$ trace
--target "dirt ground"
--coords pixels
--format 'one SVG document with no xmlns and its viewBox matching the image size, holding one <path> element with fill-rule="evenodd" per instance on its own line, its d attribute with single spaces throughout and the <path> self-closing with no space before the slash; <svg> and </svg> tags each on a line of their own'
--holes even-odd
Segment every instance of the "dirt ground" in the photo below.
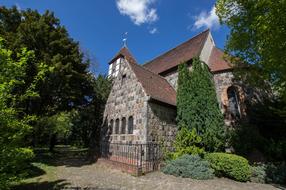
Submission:
<svg viewBox="0 0 286 190">
<path fill-rule="evenodd" d="M 57 169 L 57 176 L 59 180 L 63 180 L 62 182 L 67 184 L 64 188 L 70 189 L 83 188 L 81 189 L 118 190 L 186 190 L 203 190 L 207 189 L 218 190 L 260 190 L 283 189 L 282 187 L 265 184 L 249 183 L 251 182 L 245 183 L 235 182 L 235 181 L 223 178 L 216 178 L 212 180 L 198 180 L 179 178 L 172 176 L 166 175 L 160 172 L 154 172 L 141 177 L 135 177 L 112 168 L 108 165 L 104 163 L 96 163 L 96 164 L 81 166 L 82 167 L 59 166 Z"/>
<path fill-rule="evenodd" d="M 113 168 L 108 164 L 98 161 L 97 163 L 91 164 L 85 158 L 85 151 L 62 146 L 57 148 L 57 153 L 53 155 L 45 151 L 39 154 L 40 156 L 33 164 L 33 171 L 32 175 L 12 188 L 14 190 L 51 190 L 55 189 L 80 190 L 207 190 L 265 190 L 286 189 L 286 188 L 278 185 L 251 183 L 250 182 L 244 183 L 236 182 L 232 180 L 224 178 L 217 178 L 210 180 L 196 180 L 176 177 L 164 174 L 160 172 L 155 172 L 139 177 L 135 177 L 121 171 Z"/>
</svg>

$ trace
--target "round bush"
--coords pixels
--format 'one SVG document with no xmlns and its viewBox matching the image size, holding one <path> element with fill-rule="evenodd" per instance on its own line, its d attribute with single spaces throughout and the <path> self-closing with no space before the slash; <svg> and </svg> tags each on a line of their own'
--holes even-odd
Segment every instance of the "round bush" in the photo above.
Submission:
<svg viewBox="0 0 286 190">
<path fill-rule="evenodd" d="M 184 155 L 174 160 L 167 162 L 167 164 L 162 170 L 163 173 L 176 176 L 180 176 L 184 178 L 190 178 L 203 180 L 206 179 L 210 179 L 214 177 L 214 172 L 210 167 L 208 161 L 203 160 L 197 155 Z"/>
<path fill-rule="evenodd" d="M 225 153 L 210 153 L 205 156 L 205 159 L 209 161 L 211 167 L 215 170 L 215 174 L 218 176 L 223 176 L 231 178 L 235 180 L 244 182 L 250 180 L 251 172 L 250 166 L 247 160 L 247 159 L 237 155 Z"/>
</svg>

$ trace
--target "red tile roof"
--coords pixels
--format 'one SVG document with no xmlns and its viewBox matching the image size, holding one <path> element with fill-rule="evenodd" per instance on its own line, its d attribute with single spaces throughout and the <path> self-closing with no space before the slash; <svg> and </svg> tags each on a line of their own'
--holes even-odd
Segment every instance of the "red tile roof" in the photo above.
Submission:
<svg viewBox="0 0 286 190">
<path fill-rule="evenodd" d="M 215 72 L 227 70 L 232 69 L 232 67 L 230 63 L 226 60 L 224 56 L 224 52 L 221 50 L 215 47 L 212 50 L 211 55 L 209 59 L 209 65 L 211 72 Z"/>
<path fill-rule="evenodd" d="M 209 30 L 207 30 L 203 32 L 194 37 L 178 46 L 171 50 L 163 54 L 151 61 L 143 65 L 144 67 L 157 74 L 159 74 L 170 69 L 175 67 L 181 63 L 187 61 L 191 60 L 194 56 L 199 56 L 201 52 L 209 33 Z"/>
<path fill-rule="evenodd" d="M 140 65 L 138 65 L 136 61 L 126 47 L 123 47 L 117 55 L 117 57 L 120 56 L 124 57 L 129 63 L 138 80 L 141 84 L 143 87 L 145 91 L 151 98 L 156 100 L 162 102 L 166 103 L 170 105 L 176 105 L 176 92 L 172 86 L 170 85 L 166 79 L 152 72 Z"/>
</svg>

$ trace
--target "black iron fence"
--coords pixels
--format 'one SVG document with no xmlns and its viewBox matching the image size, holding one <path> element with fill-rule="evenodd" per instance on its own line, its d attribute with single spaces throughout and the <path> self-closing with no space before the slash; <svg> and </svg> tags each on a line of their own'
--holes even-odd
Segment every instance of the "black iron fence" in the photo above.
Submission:
<svg viewBox="0 0 286 190">
<path fill-rule="evenodd" d="M 102 142 L 100 148 L 101 154 L 101 158 L 105 160 L 110 161 L 117 167 L 119 167 L 125 171 L 133 174 L 138 176 L 146 173 L 154 171 L 159 169 L 161 161 L 162 161 L 164 152 L 163 151 L 159 144 L 154 143 L 140 144 L 132 144 L 118 143 Z"/>
</svg>

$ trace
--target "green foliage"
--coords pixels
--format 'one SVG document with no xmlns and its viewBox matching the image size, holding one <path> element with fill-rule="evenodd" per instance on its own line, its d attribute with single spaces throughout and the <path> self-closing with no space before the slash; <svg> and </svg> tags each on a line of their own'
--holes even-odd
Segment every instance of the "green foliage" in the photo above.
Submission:
<svg viewBox="0 0 286 190">
<path fill-rule="evenodd" d="M 174 143 L 175 152 L 172 152 L 170 155 L 172 159 L 176 159 L 186 154 L 190 154 L 197 155 L 195 154 L 201 155 L 205 153 L 203 148 L 200 147 L 201 145 L 202 138 L 197 134 L 196 129 L 192 129 L 191 132 L 187 127 L 183 126 L 184 127 L 181 127 L 177 134 L 176 139 Z"/>
<path fill-rule="evenodd" d="M 38 94 L 35 90 L 35 86 L 40 82 L 47 71 L 47 67 L 43 64 L 35 69 L 39 70 L 39 74 L 34 77 L 26 88 L 22 88 L 25 83 L 24 79 L 27 75 L 26 71 L 28 66 L 28 62 L 34 58 L 34 53 L 25 49 L 18 53 L 15 61 L 11 58 L 12 52 L 4 48 L 3 41 L 0 37 L 0 128 L 0 184 L 1 189 L 7 189 L 12 181 L 19 180 L 24 174 L 22 169 L 26 166 L 26 162 L 33 157 L 33 153 L 31 149 L 27 148 L 23 138 L 31 131 L 31 127 L 29 124 L 35 120 L 34 116 L 26 114 L 14 108 L 17 104 L 19 99 L 24 100 L 31 99 L 38 96 Z"/>
<path fill-rule="evenodd" d="M 68 112 L 74 109 L 78 109 L 88 105 L 93 94 L 92 80 L 93 76 L 88 71 L 90 60 L 86 58 L 80 49 L 79 44 L 72 39 L 65 28 L 60 23 L 59 19 L 55 17 L 53 13 L 46 11 L 43 15 L 37 12 L 29 9 L 20 11 L 15 8 L 6 8 L 2 6 L 0 9 L 0 37 L 4 38 L 6 47 L 14 50 L 11 53 L 11 59 L 15 59 L 22 50 L 22 47 L 26 47 L 29 50 L 33 50 L 34 54 L 33 59 L 27 60 L 27 64 L 25 70 L 27 74 L 21 79 L 21 88 L 16 89 L 15 94 L 19 94 L 31 87 L 35 88 L 31 92 L 37 92 L 37 96 L 33 96 L 33 98 L 18 99 L 14 106 L 16 109 L 21 110 L 26 114 L 32 114 L 36 115 L 40 118 L 42 117 L 47 118 L 64 112 Z M 31 83 L 37 76 L 43 80 L 38 80 L 38 83 Z M 45 68 L 50 72 L 41 72 Z M 37 139 L 32 139 L 35 146 Z M 33 127 L 36 127 L 33 123 Z"/>
<path fill-rule="evenodd" d="M 86 147 L 91 146 L 95 146 L 99 141 L 99 130 L 102 125 L 103 118 L 103 114 L 106 102 L 110 92 L 112 83 L 106 76 L 99 75 L 96 79 L 92 79 L 93 94 L 90 96 L 90 100 L 89 104 L 82 108 L 78 110 L 73 118 L 73 122 L 72 133 L 69 140 L 78 145 L 82 145 Z"/>
<path fill-rule="evenodd" d="M 279 136 L 284 136 L 281 134 L 275 134 L 281 130 L 275 131 L 275 126 L 270 129 L 265 129 L 261 126 L 257 127 L 253 125 L 248 124 L 246 125 L 241 125 L 234 129 L 230 130 L 229 134 L 230 136 L 230 144 L 234 149 L 237 154 L 248 157 L 250 155 L 254 152 L 258 151 L 263 154 L 264 157 L 269 161 L 284 161 L 286 158 L 286 140 L 283 138 L 279 138 Z M 262 131 L 267 130 L 269 131 Z"/>
<path fill-rule="evenodd" d="M 214 151 L 223 150 L 224 146 L 225 137 L 223 116 L 219 108 L 215 90 L 214 84 L 212 80 L 212 76 L 208 69 L 208 67 L 197 58 L 194 58 L 192 62 L 192 72 L 190 73 L 185 63 L 179 66 L 178 90 L 177 95 L 177 110 L 178 108 L 177 119 L 179 125 L 184 125 L 191 129 L 196 129 L 197 133 L 202 137 L 202 142 L 207 151 Z"/>
<path fill-rule="evenodd" d="M 243 82 L 247 82 L 260 88 L 265 92 L 269 87 L 270 83 L 275 91 L 275 95 L 285 103 L 286 101 L 286 63 L 285 65 L 286 55 L 285 53 L 286 49 L 286 34 L 285 30 L 286 26 L 286 16 L 284 13 L 286 9 L 286 0 L 280 0 L 275 1 L 269 0 L 249 1 L 237 0 L 218 0 L 216 6 L 216 12 L 219 17 L 222 24 L 226 24 L 230 29 L 230 34 L 226 46 L 227 53 L 231 53 L 236 58 L 231 61 L 239 66 L 243 62 L 247 66 L 240 69 L 238 69 L 237 77 L 241 79 L 247 79 Z M 284 116 L 284 122 L 286 117 L 286 106 L 285 106 L 277 111 Z"/>
<path fill-rule="evenodd" d="M 286 166 L 285 162 L 281 162 L 283 163 L 272 163 L 256 164 L 256 165 L 251 167 L 252 174 L 251 181 L 261 183 L 270 183 L 285 184 L 286 182 Z"/>
<path fill-rule="evenodd" d="M 250 154 L 255 150 L 257 150 L 262 151 L 265 146 L 267 146 L 267 142 L 265 138 L 263 138 L 256 127 L 251 125 L 241 125 L 231 131 L 230 134 L 230 142 L 232 147 L 233 147 L 237 154 L 244 156 L 248 156 Z"/>
<path fill-rule="evenodd" d="M 179 126 L 182 125 L 190 127 L 189 126 L 191 117 L 190 118 L 191 109 L 190 105 L 189 107 L 192 98 L 189 93 L 190 89 L 190 82 L 191 78 L 190 77 L 190 73 L 187 66 L 187 63 L 183 63 L 178 66 L 179 73 L 178 78 L 177 101 L 177 121 Z"/>
<path fill-rule="evenodd" d="M 264 149 L 265 155 L 267 156 L 268 160 L 277 161 L 285 161 L 286 159 L 286 139 L 279 140 L 273 141 L 275 140 L 271 139 L 267 141 L 267 144 L 265 144 Z"/>
<path fill-rule="evenodd" d="M 259 165 L 257 166 L 251 166 L 251 181 L 257 183 L 264 183 L 266 182 L 266 178 L 267 174 L 266 173 L 266 169 L 265 165 Z"/>
<path fill-rule="evenodd" d="M 167 162 L 167 164 L 162 170 L 163 173 L 176 176 L 176 177 L 180 176 L 184 178 L 190 178 L 202 180 L 211 179 L 214 177 L 213 170 L 209 167 L 209 163 L 207 161 L 203 160 L 197 155 L 184 155 L 178 158 L 178 159 Z"/>
<path fill-rule="evenodd" d="M 89 96 L 92 90 L 90 83 L 88 71 L 89 60 L 84 58 L 83 54 L 80 50 L 78 43 L 73 41 L 64 27 L 60 25 L 59 19 L 55 17 L 53 13 L 46 11 L 43 15 L 30 9 L 19 11 L 15 7 L 11 8 L 0 7 L 0 36 L 6 40 L 6 45 L 9 49 L 13 49 L 12 58 L 14 58 L 17 53 L 21 52 L 22 47 L 25 47 L 29 50 L 33 50 L 35 54 L 34 60 L 29 61 L 27 69 L 28 74 L 24 79 L 26 85 L 29 85 L 30 80 L 40 72 L 34 69 L 39 66 L 39 63 L 44 63 L 53 68 L 53 69 L 36 88 L 39 94 L 37 98 L 18 105 L 31 113 L 38 115 L 53 115 L 57 112 L 63 111 L 67 111 L 87 103 L 86 96 Z"/>
<path fill-rule="evenodd" d="M 224 153 L 208 153 L 210 154 L 206 154 L 205 159 L 209 161 L 211 166 L 215 171 L 216 175 L 228 177 L 234 179 L 238 181 L 247 181 L 250 179 L 251 173 L 251 169 L 247 159 L 243 158 L 243 157 L 232 154 Z"/>
<path fill-rule="evenodd" d="M 266 181 L 268 183 L 273 183 L 286 184 L 286 163 L 284 162 L 280 163 L 270 163 L 266 164 L 266 172 L 267 176 Z"/>
<path fill-rule="evenodd" d="M 64 140 L 68 138 L 71 134 L 71 130 L 73 126 L 72 120 L 73 120 L 74 115 L 74 111 L 70 111 L 72 112 L 61 112 L 52 116 L 48 116 L 42 117 L 37 120 L 36 125 L 34 128 L 33 132 L 35 136 L 34 141 L 36 141 L 35 145 L 36 144 L 47 144 L 48 141 L 50 146 L 51 151 L 53 151 L 53 147 L 57 141 L 58 140 Z"/>
</svg>

